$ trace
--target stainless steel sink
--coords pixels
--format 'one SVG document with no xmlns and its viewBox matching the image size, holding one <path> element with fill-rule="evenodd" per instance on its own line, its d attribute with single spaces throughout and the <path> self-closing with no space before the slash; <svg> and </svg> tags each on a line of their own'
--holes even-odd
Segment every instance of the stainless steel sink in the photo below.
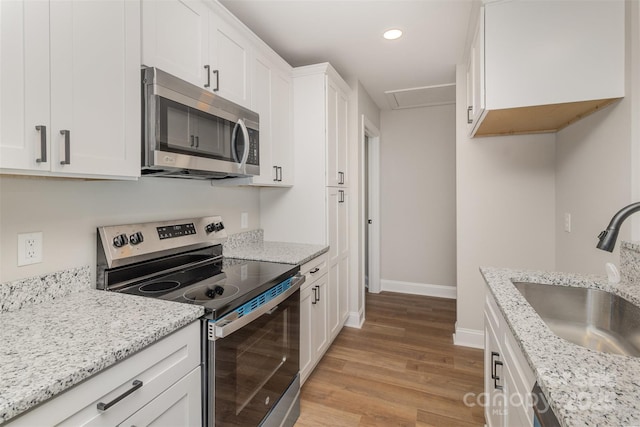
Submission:
<svg viewBox="0 0 640 427">
<path fill-rule="evenodd" d="M 604 291 L 593 289 L 551 285 L 526 282 L 513 282 L 515 286 L 553 332 L 557 335 L 571 342 L 589 349 L 607 353 L 640 357 L 640 308 L 614 294 Z"/>
</svg>

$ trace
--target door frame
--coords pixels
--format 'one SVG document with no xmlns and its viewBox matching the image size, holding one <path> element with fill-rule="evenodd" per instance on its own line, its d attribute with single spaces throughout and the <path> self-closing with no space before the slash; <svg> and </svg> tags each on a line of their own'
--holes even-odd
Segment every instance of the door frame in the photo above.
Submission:
<svg viewBox="0 0 640 427">
<path fill-rule="evenodd" d="M 368 204 L 369 218 L 360 217 L 361 231 L 361 253 L 365 255 L 361 258 L 361 268 L 366 276 L 368 273 L 369 282 L 368 292 L 377 293 L 381 292 L 380 275 L 380 131 L 366 116 L 362 114 L 361 127 L 362 139 L 360 143 L 362 156 L 360 166 L 362 187 L 364 191 L 365 173 L 365 161 L 368 162 Z M 369 227 L 369 246 L 365 248 L 365 227 Z M 361 190 L 361 206 L 365 206 L 367 196 Z M 365 257 L 369 258 L 369 272 L 365 271 Z M 367 136 L 368 138 L 368 159 L 364 155 Z M 367 219 L 373 219 L 372 225 L 367 224 Z M 362 286 L 364 289 L 365 281 L 363 276 Z"/>
</svg>

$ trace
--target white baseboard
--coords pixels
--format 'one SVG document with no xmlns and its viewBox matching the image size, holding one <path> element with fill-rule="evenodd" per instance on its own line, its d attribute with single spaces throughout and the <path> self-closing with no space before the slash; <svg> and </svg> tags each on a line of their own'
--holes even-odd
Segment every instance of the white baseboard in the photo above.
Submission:
<svg viewBox="0 0 640 427">
<path fill-rule="evenodd" d="M 475 348 L 484 349 L 484 330 L 480 330 L 461 328 L 457 326 L 457 321 L 455 327 L 455 332 L 453 336 L 454 344 L 456 345 Z"/>
<path fill-rule="evenodd" d="M 363 311 L 359 311 L 361 312 L 349 312 L 348 316 L 345 322 L 345 326 L 350 327 L 356 328 L 360 329 L 362 326 L 365 320 Z"/>
<path fill-rule="evenodd" d="M 456 299 L 457 295 L 456 288 L 455 286 L 447 286 L 398 281 L 383 279 L 381 281 L 381 290 L 386 291 L 402 293 L 419 295 L 443 298 L 452 299 Z"/>
</svg>

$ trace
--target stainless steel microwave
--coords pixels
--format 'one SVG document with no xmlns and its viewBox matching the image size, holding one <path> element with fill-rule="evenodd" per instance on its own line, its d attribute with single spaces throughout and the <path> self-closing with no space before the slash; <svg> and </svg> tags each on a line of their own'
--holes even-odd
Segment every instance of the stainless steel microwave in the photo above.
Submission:
<svg viewBox="0 0 640 427">
<path fill-rule="evenodd" d="M 259 175 L 259 114 L 220 97 L 212 92 L 184 81 L 156 68 L 151 67 L 142 69 L 143 122 L 142 127 L 142 176 L 160 176 L 202 179 L 218 179 Z"/>
</svg>

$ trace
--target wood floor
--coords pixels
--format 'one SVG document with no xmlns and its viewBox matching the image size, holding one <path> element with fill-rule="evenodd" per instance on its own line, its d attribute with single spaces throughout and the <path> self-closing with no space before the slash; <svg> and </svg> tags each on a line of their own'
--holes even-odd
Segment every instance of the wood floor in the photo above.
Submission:
<svg viewBox="0 0 640 427">
<path fill-rule="evenodd" d="M 452 339 L 455 320 L 455 300 L 383 292 L 366 296 L 366 321 L 362 329 L 344 328 L 304 385 L 301 392 L 301 414 L 295 427 L 318 426 L 462 426 L 480 426 L 484 424 L 483 407 L 467 407 L 462 398 L 469 392 L 480 394 L 483 390 L 483 350 L 453 346 Z"/>
</svg>

